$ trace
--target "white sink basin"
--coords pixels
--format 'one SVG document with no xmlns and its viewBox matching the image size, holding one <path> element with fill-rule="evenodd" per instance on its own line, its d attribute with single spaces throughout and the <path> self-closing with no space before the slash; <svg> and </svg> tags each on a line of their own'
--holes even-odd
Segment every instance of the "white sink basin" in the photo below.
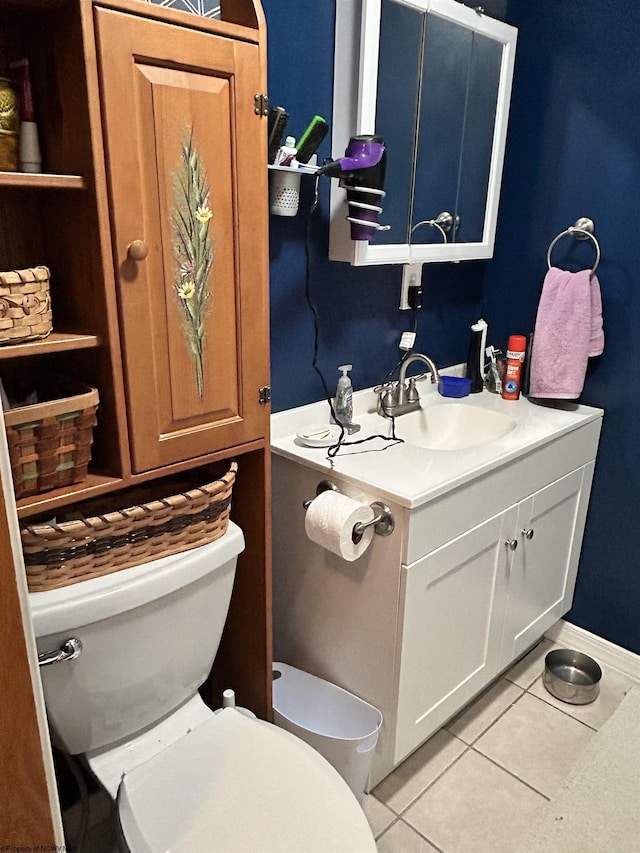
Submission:
<svg viewBox="0 0 640 853">
<path fill-rule="evenodd" d="M 407 443 L 427 449 L 438 450 L 462 450 L 477 447 L 496 440 L 510 432 L 516 425 L 516 420 L 505 414 L 476 406 L 472 406 L 453 402 L 448 402 L 423 408 L 400 416 L 395 421 L 395 434 Z"/>
<path fill-rule="evenodd" d="M 345 447 L 330 458 L 325 448 L 304 446 L 297 437 L 299 432 L 310 425 L 331 422 L 326 400 L 275 414 L 271 418 L 273 452 L 287 460 L 307 466 L 320 479 L 334 477 L 353 486 L 354 493 L 361 494 L 363 489 L 370 495 L 396 502 L 404 507 L 415 508 L 502 466 L 536 452 L 543 445 L 560 439 L 565 450 L 574 446 L 569 434 L 577 431 L 597 442 L 602 410 L 576 404 L 539 405 L 521 395 L 520 400 L 508 401 L 486 391 L 459 400 L 440 397 L 435 386 L 426 384 L 421 390 L 421 409 L 395 418 L 395 433 L 404 443 L 397 443 L 381 440 L 361 441 L 377 435 L 391 436 L 391 422 L 377 414 L 378 396 L 372 388 L 354 393 L 355 420 L 362 429 L 348 439 L 358 441 Z"/>
</svg>

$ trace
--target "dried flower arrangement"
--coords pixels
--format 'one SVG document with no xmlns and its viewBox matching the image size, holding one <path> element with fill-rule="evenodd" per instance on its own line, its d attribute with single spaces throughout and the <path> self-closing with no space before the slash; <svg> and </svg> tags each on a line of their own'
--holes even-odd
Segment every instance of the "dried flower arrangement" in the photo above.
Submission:
<svg viewBox="0 0 640 853">
<path fill-rule="evenodd" d="M 193 128 L 190 128 L 182 149 L 180 166 L 175 175 L 174 215 L 172 221 L 175 234 L 174 255 L 176 261 L 175 288 L 184 316 L 184 331 L 193 357 L 197 392 L 201 398 L 204 392 L 203 347 L 206 330 L 207 304 L 210 297 L 209 278 L 213 263 L 213 247 L 209 227 L 213 214 L 209 205 L 210 190 L 199 152 L 194 144 Z"/>
</svg>

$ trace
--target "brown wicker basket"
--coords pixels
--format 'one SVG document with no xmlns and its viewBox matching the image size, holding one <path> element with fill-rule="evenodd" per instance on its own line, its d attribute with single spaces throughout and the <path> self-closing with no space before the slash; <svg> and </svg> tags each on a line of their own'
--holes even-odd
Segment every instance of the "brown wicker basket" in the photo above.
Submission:
<svg viewBox="0 0 640 853">
<path fill-rule="evenodd" d="M 50 377 L 41 379 L 40 399 L 47 397 L 43 402 L 15 408 L 4 412 L 4 416 L 16 499 L 79 482 L 87 477 L 99 396 L 97 389 L 76 380 L 59 377 Z"/>
<path fill-rule="evenodd" d="M 34 592 L 57 588 L 110 573 L 184 551 L 211 542 L 224 534 L 228 525 L 232 491 L 238 465 L 234 461 L 227 472 L 220 479 L 166 498 L 153 500 L 123 509 L 76 520 L 23 527 L 21 534 L 29 590 Z"/>
<path fill-rule="evenodd" d="M 10 344 L 46 338 L 52 330 L 52 316 L 49 286 L 50 272 L 44 265 L 33 268 L 0 272 L 0 344 Z"/>
</svg>

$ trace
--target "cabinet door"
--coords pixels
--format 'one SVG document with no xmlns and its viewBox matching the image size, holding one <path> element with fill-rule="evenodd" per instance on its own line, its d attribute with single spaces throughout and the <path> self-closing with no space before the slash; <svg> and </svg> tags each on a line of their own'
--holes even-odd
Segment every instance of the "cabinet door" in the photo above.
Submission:
<svg viewBox="0 0 640 853">
<path fill-rule="evenodd" d="M 481 524 L 408 567 L 403 567 L 404 599 L 404 619 L 401 614 L 402 631 L 395 758 L 396 764 L 427 738 L 495 676 L 498 670 L 505 590 L 505 530 L 513 527 L 517 511 L 512 509 Z"/>
<path fill-rule="evenodd" d="M 505 667 L 541 637 L 547 629 L 571 607 L 590 487 L 582 485 L 586 470 L 590 482 L 593 464 L 589 464 L 542 489 L 519 504 L 516 526 L 511 535 L 519 542 L 511 560 L 501 657 L 501 668 Z"/>
<path fill-rule="evenodd" d="M 266 435 L 269 414 L 259 400 L 259 389 L 268 383 L 267 198 L 263 120 L 254 113 L 254 95 L 262 90 L 258 45 L 110 10 L 95 9 L 114 247 L 125 360 L 127 397 L 134 470 L 141 471 L 237 445 Z"/>
</svg>

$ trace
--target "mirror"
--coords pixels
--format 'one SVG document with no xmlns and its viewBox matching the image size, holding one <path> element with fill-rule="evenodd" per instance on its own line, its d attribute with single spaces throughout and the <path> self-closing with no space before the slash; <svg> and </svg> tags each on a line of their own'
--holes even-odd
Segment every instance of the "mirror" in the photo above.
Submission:
<svg viewBox="0 0 640 853">
<path fill-rule="evenodd" d="M 351 242 L 343 188 L 331 185 L 330 258 L 358 264 L 417 263 L 492 257 L 516 42 L 516 30 L 454 0 L 337 0 L 333 133 L 333 157 L 342 157 L 348 140 L 354 133 L 376 133 L 384 138 L 387 149 L 386 193 L 379 221 L 392 227 L 378 232 L 373 243 Z"/>
</svg>

